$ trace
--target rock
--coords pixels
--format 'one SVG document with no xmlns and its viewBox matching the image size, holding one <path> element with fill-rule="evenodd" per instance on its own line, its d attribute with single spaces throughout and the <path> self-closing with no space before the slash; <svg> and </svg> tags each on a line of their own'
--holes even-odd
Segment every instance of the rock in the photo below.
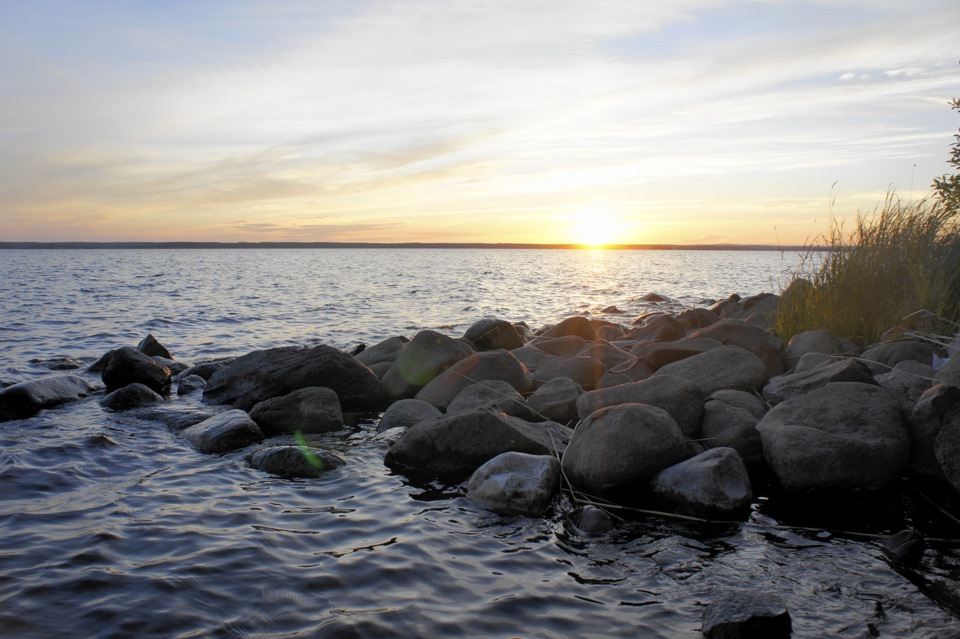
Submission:
<svg viewBox="0 0 960 639">
<path fill-rule="evenodd" d="M 947 483 L 952 488 L 954 492 L 960 494 L 960 419 L 955 416 L 945 421 L 936 438 L 934 450 L 935 457 L 939 463 Z"/>
<path fill-rule="evenodd" d="M 626 361 L 609 369 L 601 378 L 597 384 L 597 388 L 607 388 L 627 383 L 643 381 L 649 378 L 653 374 L 654 370 L 646 361 L 641 358 L 635 358 Z"/>
<path fill-rule="evenodd" d="M 553 455 L 562 450 L 571 436 L 569 429 L 551 422 L 541 422 L 534 424 L 487 409 L 477 409 L 429 419 L 409 428 L 399 440 L 386 452 L 385 463 L 392 468 L 436 474 L 472 472 L 487 461 L 502 453 L 511 451 L 542 455 Z"/>
<path fill-rule="evenodd" d="M 171 383 L 171 373 L 167 368 L 158 364 L 149 356 L 131 347 L 122 347 L 109 352 L 102 358 L 103 362 L 101 377 L 108 390 L 118 389 L 133 383 L 141 383 L 159 393 L 164 393 L 168 390 Z"/>
<path fill-rule="evenodd" d="M 432 380 L 421 390 L 417 393 L 416 398 L 434 405 L 445 411 L 450 402 L 466 387 L 477 382 L 496 379 L 506 381 L 516 390 L 521 393 L 526 393 L 532 390 L 533 381 L 527 369 L 508 351 L 498 350 L 473 354 L 461 360 Z"/>
<path fill-rule="evenodd" d="M 163 404 L 155 404 L 141 407 L 133 410 L 131 414 L 142 420 L 162 423 L 175 433 L 213 417 L 216 413 L 188 408 L 171 407 Z"/>
<path fill-rule="evenodd" d="M 715 340 L 724 345 L 731 345 L 740 347 L 756 355 L 763 362 L 769 377 L 775 376 L 784 372 L 784 365 L 781 350 L 782 344 L 780 340 L 770 335 L 766 330 L 745 321 L 733 319 L 725 319 L 690 334 L 689 338 L 706 338 Z"/>
<path fill-rule="evenodd" d="M 720 401 L 735 407 L 743 409 L 752 415 L 758 420 L 762 418 L 770 408 L 757 394 L 743 391 L 726 389 L 714 392 L 707 399 L 712 400 Z"/>
<path fill-rule="evenodd" d="M 935 378 L 936 382 L 956 387 L 960 387 L 960 352 L 951 349 L 949 356 L 936 373 Z"/>
<path fill-rule="evenodd" d="M 780 292 L 780 298 L 778 302 L 778 308 L 787 309 L 803 305 L 815 289 L 814 285 L 808 279 L 802 278 L 794 278 L 785 289 Z"/>
<path fill-rule="evenodd" d="M 610 342 L 623 339 L 626 333 L 622 326 L 610 324 L 604 324 L 598 327 L 595 327 L 595 333 L 597 340 L 604 340 Z"/>
<path fill-rule="evenodd" d="M 524 342 L 516 328 L 509 321 L 493 318 L 482 318 L 469 327 L 464 335 L 465 339 L 469 340 L 475 347 L 479 351 L 495 350 L 500 349 L 511 350 L 523 346 Z"/>
<path fill-rule="evenodd" d="M 249 410 L 250 417 L 266 435 L 292 434 L 297 432 L 306 433 L 322 433 L 340 430 L 345 425 L 340 403 L 337 395 L 333 390 L 323 387 L 306 387 L 294 391 L 286 395 L 271 398 L 257 403 Z"/>
<path fill-rule="evenodd" d="M 178 377 L 178 385 L 177 392 L 178 396 L 189 394 L 198 390 L 203 390 L 206 386 L 207 381 L 198 375 L 188 375 L 184 377 Z"/>
<path fill-rule="evenodd" d="M 736 591 L 716 597 L 705 608 L 702 623 L 702 634 L 707 639 L 790 639 L 792 631 L 792 623 L 788 610 L 780 597 L 768 592 L 748 591 Z"/>
<path fill-rule="evenodd" d="M 528 344 L 523 347 L 510 351 L 531 373 L 535 372 L 539 367 L 557 357 L 532 345 Z"/>
<path fill-rule="evenodd" d="M 755 355 L 737 346 L 722 346 L 667 365 L 654 372 L 653 377 L 664 375 L 682 378 L 697 384 L 705 395 L 724 389 L 751 391 L 759 391 L 768 379 L 766 369 L 762 361 Z"/>
<path fill-rule="evenodd" d="M 194 365 L 174 377 L 175 381 L 179 381 L 185 377 L 193 375 L 198 376 L 208 381 L 213 374 L 231 364 L 236 358 L 229 358 L 225 359 Z"/>
<path fill-rule="evenodd" d="M 882 547 L 883 551 L 890 559 L 899 564 L 912 565 L 918 564 L 925 551 L 925 541 L 922 535 L 913 530 L 903 530 L 887 538 L 884 542 Z"/>
<path fill-rule="evenodd" d="M 741 518 L 748 511 L 752 498 L 752 489 L 747 470 L 737 451 L 731 448 L 721 447 L 712 449 L 660 471 L 652 480 L 653 493 L 669 511 L 692 516 L 711 519 Z"/>
<path fill-rule="evenodd" d="M 562 377 L 557 377 L 545 383 L 528 398 L 527 402 L 531 409 L 543 419 L 564 424 L 569 424 L 578 419 L 577 400 L 583 393 L 582 387 L 571 379 Z"/>
<path fill-rule="evenodd" d="M 224 453 L 240 449 L 265 439 L 262 431 L 244 411 L 239 409 L 234 409 L 216 415 L 180 431 L 180 435 L 192 444 L 198 451 L 206 453 Z"/>
<path fill-rule="evenodd" d="M 150 388 L 143 384 L 137 383 L 133 383 L 112 392 L 108 394 L 100 400 L 101 406 L 110 410 L 117 411 L 123 411 L 138 407 L 147 404 L 162 401 L 163 399 L 160 395 Z"/>
<path fill-rule="evenodd" d="M 960 388 L 939 383 L 924 393 L 917 402 L 908 417 L 911 446 L 910 468 L 914 473 L 927 478 L 944 480 L 943 472 L 935 454 L 936 439 L 944 423 L 960 419 Z"/>
<path fill-rule="evenodd" d="M 154 355 L 150 357 L 159 365 L 166 368 L 170 371 L 171 376 L 175 376 L 191 368 L 189 364 Z"/>
<path fill-rule="evenodd" d="M 604 308 L 600 312 L 604 314 L 622 314 L 623 312 L 622 310 L 618 309 L 615 305 L 611 305 Z"/>
<path fill-rule="evenodd" d="M 73 375 L 62 375 L 23 382 L 9 386 L 0 391 L 0 421 L 28 418 L 43 409 L 51 408 L 61 404 L 79 399 L 94 391 L 94 387 L 81 377 Z"/>
<path fill-rule="evenodd" d="M 578 533 L 586 535 L 601 535 L 611 531 L 614 527 L 614 523 L 611 517 L 602 509 L 592 505 L 584 505 L 571 512 L 568 516 L 567 521 L 570 526 Z"/>
<path fill-rule="evenodd" d="M 392 400 L 408 398 L 412 397 L 436 377 L 459 361 L 471 355 L 472 349 L 465 343 L 432 330 L 419 331 L 383 377 L 383 388 L 386 396 Z"/>
<path fill-rule="evenodd" d="M 551 355 L 561 357 L 574 355 L 583 350 L 588 342 L 578 335 L 569 335 L 558 337 L 549 338 L 541 337 L 537 338 L 530 343 L 531 346 L 536 348 Z"/>
<path fill-rule="evenodd" d="M 741 392 L 739 391 L 721 391 L 710 396 L 705 403 L 701 425 L 701 442 L 709 448 L 725 447 L 735 449 L 745 466 L 752 471 L 760 470 L 765 465 L 761 437 L 756 427 L 763 413 L 759 415 L 742 406 L 724 401 L 722 393 Z"/>
<path fill-rule="evenodd" d="M 857 360 L 849 359 L 845 359 L 837 361 L 825 363 L 813 369 L 794 373 L 788 373 L 771 378 L 763 389 L 763 398 L 771 404 L 776 404 L 792 397 L 802 395 L 833 382 L 855 382 L 869 384 L 876 384 L 867 366 Z"/>
<path fill-rule="evenodd" d="M 451 413 L 479 408 L 490 408 L 510 415 L 532 420 L 533 414 L 525 399 L 507 382 L 500 380 L 488 380 L 467 386 L 457 395 L 447 408 L 447 413 Z"/>
<path fill-rule="evenodd" d="M 312 348 L 282 347 L 255 351 L 241 357 L 213 375 L 203 393 L 204 401 L 215 404 L 226 404 L 247 410 L 257 403 L 275 397 L 286 395 L 301 388 L 320 386 L 332 389 L 336 393 L 343 408 L 370 409 L 381 404 L 380 381 L 373 372 L 351 356 L 330 346 L 322 345 Z"/>
<path fill-rule="evenodd" d="M 796 334 L 789 341 L 784 350 L 783 359 L 787 370 L 793 370 L 802 356 L 809 353 L 838 354 L 844 352 L 839 340 L 831 331 L 820 329 Z"/>
<path fill-rule="evenodd" d="M 300 477 L 307 478 L 318 477 L 327 471 L 335 469 L 344 465 L 343 459 L 334 454 L 319 448 L 307 446 L 283 445 L 266 447 L 256 451 L 248 457 L 247 462 L 253 468 L 276 475 L 288 477 Z"/>
<path fill-rule="evenodd" d="M 789 399 L 770 410 L 758 424 L 766 462 L 788 493 L 845 494 L 862 490 L 876 490 L 899 478 L 910 457 L 910 440 L 898 401 L 879 386 L 850 382 L 835 382 L 802 396 Z"/>
<path fill-rule="evenodd" d="M 365 349 L 354 357 L 367 367 L 372 367 L 377 364 L 386 363 L 394 363 L 404 351 L 410 340 L 401 336 L 393 336 Z"/>
<path fill-rule="evenodd" d="M 149 334 L 141 340 L 136 348 L 139 351 L 151 357 L 158 356 L 170 360 L 174 359 L 167 348 L 160 343 L 152 334 Z"/>
<path fill-rule="evenodd" d="M 585 389 L 594 389 L 606 371 L 603 364 L 591 357 L 581 356 L 571 356 L 569 357 L 557 357 L 539 367 L 533 374 L 533 381 L 536 388 L 555 378 L 563 377 L 571 379 Z"/>
<path fill-rule="evenodd" d="M 657 376 L 643 381 L 600 389 L 584 393 L 577 401 L 577 410 L 580 418 L 584 420 L 599 409 L 622 404 L 647 404 L 663 409 L 671 416 L 685 436 L 694 438 L 699 436 L 701 418 L 704 401 L 704 394 L 697 385 L 681 378 L 666 376 Z"/>
<path fill-rule="evenodd" d="M 655 303 L 659 303 L 669 301 L 669 298 L 654 292 L 651 292 L 646 294 L 639 298 L 639 302 L 640 301 Z"/>
<path fill-rule="evenodd" d="M 672 342 L 649 342 L 639 344 L 629 351 L 634 355 L 642 358 L 655 370 L 674 362 L 679 361 L 721 346 L 716 340 L 704 338 L 697 338 L 693 339 L 683 339 Z"/>
<path fill-rule="evenodd" d="M 593 359 L 603 365 L 607 369 L 615 367 L 627 361 L 631 361 L 636 358 L 626 351 L 608 342 L 598 339 L 597 341 L 586 344 L 577 354 L 579 356 L 588 357 Z"/>
<path fill-rule="evenodd" d="M 905 414 L 909 415 L 915 405 L 923 394 L 936 383 L 934 378 L 935 372 L 931 365 L 911 360 L 906 360 L 897 364 L 894 369 L 886 373 L 875 375 L 874 381 L 897 397 Z"/>
<path fill-rule="evenodd" d="M 686 455 L 686 439 L 678 426 L 665 410 L 645 404 L 622 404 L 601 409 L 593 413 L 577 427 L 563 456 L 562 463 L 564 474 L 574 490 L 593 496 L 616 499 L 629 497 L 646 487 L 647 483 L 657 472 L 682 460 Z"/>
<path fill-rule="evenodd" d="M 910 360 L 930 364 L 935 350 L 933 346 L 925 342 L 911 341 L 899 341 L 879 344 L 864 351 L 860 356 L 874 375 L 887 373 L 902 361 Z"/>
<path fill-rule="evenodd" d="M 720 321 L 720 317 L 712 311 L 706 308 L 694 308 L 683 311 L 677 315 L 677 319 L 686 331 L 691 331 L 708 326 Z"/>
<path fill-rule="evenodd" d="M 491 459 L 478 468 L 469 479 L 467 486 L 467 495 L 485 508 L 499 514 L 538 517 L 545 511 L 559 491 L 561 478 L 560 463 L 556 457 L 549 455 L 534 455 L 516 452 L 505 452 Z"/>
<path fill-rule="evenodd" d="M 377 428 L 378 433 L 397 428 L 405 429 L 427 419 L 441 416 L 443 413 L 433 405 L 423 401 L 410 398 L 396 401 L 388 407 L 379 420 Z"/>
<path fill-rule="evenodd" d="M 563 320 L 557 324 L 544 331 L 540 336 L 545 337 L 578 336 L 587 341 L 592 341 L 596 339 L 595 331 L 591 323 L 585 317 L 575 316 Z"/>
<path fill-rule="evenodd" d="M 663 314 L 651 318 L 641 326 L 630 331 L 628 335 L 630 339 L 640 342 L 652 341 L 663 342 L 672 342 L 682 338 L 686 335 L 686 330 L 679 320 L 671 315 Z"/>
<path fill-rule="evenodd" d="M 767 328 L 774 324 L 780 297 L 771 293 L 761 293 L 724 306 L 720 314 L 722 318 L 742 320 L 763 328 Z"/>
<path fill-rule="evenodd" d="M 793 373 L 798 373 L 808 371 L 828 363 L 834 363 L 848 359 L 847 357 L 840 355 L 834 355 L 822 353 L 807 353 L 802 356 L 792 370 Z"/>
<path fill-rule="evenodd" d="M 78 359 L 67 357 L 57 357 L 49 359 L 32 359 L 28 361 L 32 364 L 38 365 L 48 370 L 55 371 L 76 370 L 85 366 L 84 362 Z"/>
</svg>

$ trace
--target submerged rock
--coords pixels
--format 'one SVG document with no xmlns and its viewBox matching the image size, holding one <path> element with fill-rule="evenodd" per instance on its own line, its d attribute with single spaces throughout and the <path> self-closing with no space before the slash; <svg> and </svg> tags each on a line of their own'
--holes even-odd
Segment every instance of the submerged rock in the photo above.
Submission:
<svg viewBox="0 0 960 639">
<path fill-rule="evenodd" d="M 198 450 L 205 453 L 224 453 L 243 448 L 264 439 L 262 431 L 252 419 L 243 410 L 235 409 L 221 413 L 189 427 L 181 431 L 180 435 L 188 441 Z"/>
<path fill-rule="evenodd" d="M 247 460 L 250 466 L 262 471 L 277 475 L 291 477 L 318 477 L 325 472 L 338 468 L 344 465 L 343 459 L 332 453 L 319 448 L 305 445 L 284 445 L 266 447 L 256 451 L 249 456 Z"/>
<path fill-rule="evenodd" d="M 702 633 L 706 639 L 790 639 L 792 631 L 792 623 L 788 610 L 780 597 L 767 592 L 753 591 L 743 591 L 724 594 L 716 597 L 705 608 L 702 623 Z"/>
<path fill-rule="evenodd" d="M 467 484 L 467 495 L 487 509 L 500 514 L 536 517 L 541 516 L 559 491 L 561 474 L 559 460 L 551 455 L 534 455 L 516 452 L 505 452 L 486 462 L 473 473 Z"/>
<path fill-rule="evenodd" d="M 0 421 L 5 421 L 30 417 L 41 410 L 79 399 L 94 391 L 94 387 L 81 377 L 72 375 L 62 375 L 15 384 L 0 390 Z"/>
</svg>

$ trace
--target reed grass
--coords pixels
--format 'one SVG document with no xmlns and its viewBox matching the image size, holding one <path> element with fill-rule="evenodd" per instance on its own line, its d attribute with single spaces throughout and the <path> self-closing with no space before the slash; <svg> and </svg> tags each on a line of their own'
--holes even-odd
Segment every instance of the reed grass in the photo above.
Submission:
<svg viewBox="0 0 960 639">
<path fill-rule="evenodd" d="M 800 265 L 791 277 L 807 279 L 811 286 L 792 286 L 782 293 L 774 329 L 784 342 L 800 331 L 827 329 L 862 346 L 878 343 L 885 332 L 894 327 L 930 332 L 956 332 L 952 323 L 960 320 L 960 231 L 957 224 L 957 210 L 938 198 L 905 203 L 891 193 L 880 208 L 867 215 L 858 214 L 852 231 L 845 231 L 842 222 L 833 221 L 829 230 L 805 250 Z"/>
</svg>

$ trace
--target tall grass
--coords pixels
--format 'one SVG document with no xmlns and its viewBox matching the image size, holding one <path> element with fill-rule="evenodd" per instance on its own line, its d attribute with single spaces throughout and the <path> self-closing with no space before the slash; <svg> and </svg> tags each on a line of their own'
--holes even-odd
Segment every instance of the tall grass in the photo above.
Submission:
<svg viewBox="0 0 960 639">
<path fill-rule="evenodd" d="M 868 215 L 858 214 L 853 231 L 845 231 L 842 223 L 834 222 L 828 232 L 806 250 L 794 278 L 806 278 L 813 286 L 793 286 L 781 296 L 775 329 L 784 342 L 797 333 L 814 329 L 827 329 L 862 346 L 879 342 L 884 332 L 897 326 L 924 331 L 953 333 L 957 330 L 950 323 L 960 320 L 960 231 L 957 224 L 957 211 L 937 199 L 906 203 L 889 193 L 882 208 Z"/>
</svg>

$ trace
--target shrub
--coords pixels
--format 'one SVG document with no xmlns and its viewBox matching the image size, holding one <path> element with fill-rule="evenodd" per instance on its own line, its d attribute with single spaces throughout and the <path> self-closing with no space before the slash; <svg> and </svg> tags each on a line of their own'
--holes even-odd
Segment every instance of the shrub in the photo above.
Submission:
<svg viewBox="0 0 960 639">
<path fill-rule="evenodd" d="M 938 197 L 945 206 L 955 212 L 960 211 L 960 174 L 955 171 L 953 175 L 945 175 L 934 179 L 933 187 Z M 956 170 L 960 170 L 960 134 L 956 134 L 952 145 L 950 158 L 947 162 Z M 951 103 L 953 109 L 960 112 L 960 99 L 954 99 Z"/>
</svg>

